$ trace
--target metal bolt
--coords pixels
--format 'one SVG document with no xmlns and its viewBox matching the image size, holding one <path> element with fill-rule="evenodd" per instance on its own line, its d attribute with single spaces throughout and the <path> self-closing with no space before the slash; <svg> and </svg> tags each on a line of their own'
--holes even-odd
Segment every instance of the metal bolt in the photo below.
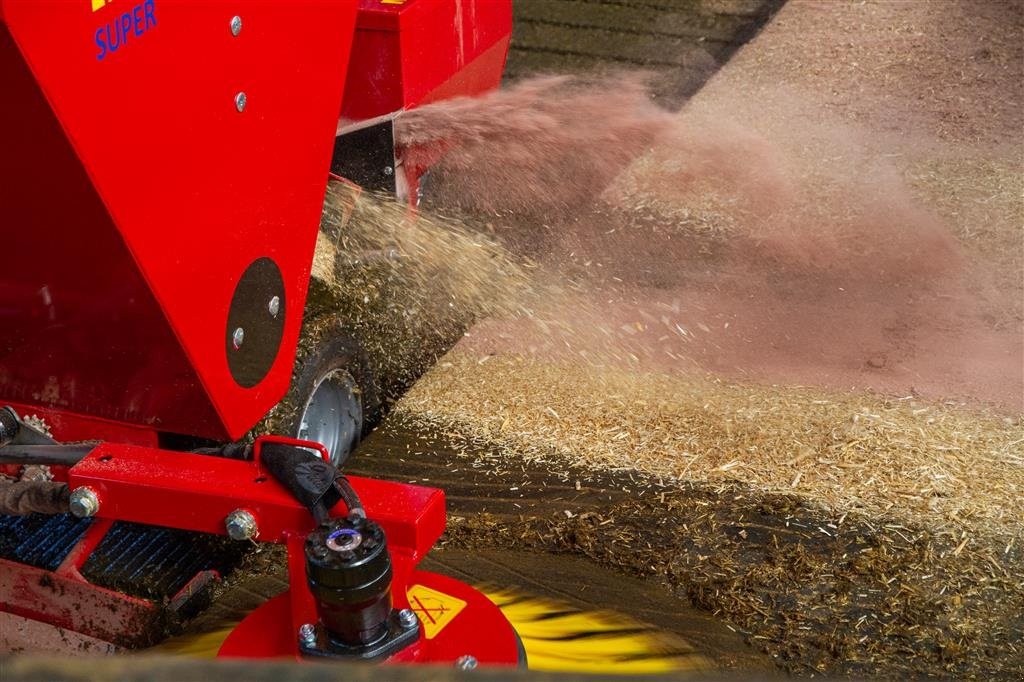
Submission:
<svg viewBox="0 0 1024 682">
<path fill-rule="evenodd" d="M 234 540 L 240 541 L 253 539 L 258 535 L 258 526 L 255 518 L 250 512 L 240 509 L 232 512 L 225 519 L 225 528 L 229 537 Z"/>
<path fill-rule="evenodd" d="M 79 518 L 86 518 L 94 516 L 99 510 L 100 504 L 99 499 L 95 491 L 88 487 L 84 486 L 78 488 L 71 492 L 69 502 L 70 513 Z"/>
<path fill-rule="evenodd" d="M 268 304 L 268 310 L 271 316 L 275 318 L 277 317 L 280 311 L 280 300 L 279 296 L 274 295 L 270 300 Z"/>
<path fill-rule="evenodd" d="M 468 655 L 462 655 L 455 662 L 455 667 L 460 670 L 472 670 L 477 668 L 478 662 L 474 656 Z"/>
<path fill-rule="evenodd" d="M 308 647 L 312 647 L 315 646 L 317 638 L 316 633 L 316 629 L 314 625 L 310 623 L 305 623 L 298 628 L 298 636 L 300 643 Z"/>
<path fill-rule="evenodd" d="M 386 176 L 390 176 L 394 174 L 394 170 L 392 166 L 385 166 L 384 170 L 383 171 Z"/>
<path fill-rule="evenodd" d="M 238 36 L 242 28 L 242 21 L 241 17 L 236 15 L 237 16 L 233 16 L 230 22 L 230 28 L 232 36 Z"/>
<path fill-rule="evenodd" d="M 399 621 L 404 628 L 411 628 L 418 625 L 418 616 L 412 609 L 403 609 L 398 612 Z"/>
<path fill-rule="evenodd" d="M 245 333 L 243 327 L 239 327 L 233 332 L 232 339 L 233 345 L 236 350 L 240 348 L 244 341 Z"/>
<path fill-rule="evenodd" d="M 247 101 L 246 92 L 240 92 L 235 95 L 234 101 L 236 108 L 238 112 L 243 112 L 245 109 Z"/>
</svg>

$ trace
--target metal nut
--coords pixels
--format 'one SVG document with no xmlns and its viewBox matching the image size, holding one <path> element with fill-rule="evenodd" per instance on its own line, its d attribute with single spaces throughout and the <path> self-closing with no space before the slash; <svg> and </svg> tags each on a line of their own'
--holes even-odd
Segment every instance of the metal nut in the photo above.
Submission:
<svg viewBox="0 0 1024 682">
<path fill-rule="evenodd" d="M 468 655 L 462 655 L 455 662 L 455 667 L 460 670 L 472 670 L 477 668 L 478 662 L 474 656 Z"/>
<path fill-rule="evenodd" d="M 247 102 L 247 97 L 245 92 L 240 92 L 235 95 L 234 101 L 236 108 L 238 112 L 244 112 Z"/>
<path fill-rule="evenodd" d="M 69 508 L 71 513 L 78 518 L 86 518 L 94 516 L 99 511 L 100 503 L 98 496 L 94 490 L 86 486 L 78 488 L 71 492 L 69 502 Z"/>
<path fill-rule="evenodd" d="M 239 541 L 254 539 L 258 534 L 258 526 L 255 517 L 248 511 L 240 509 L 232 512 L 225 518 L 225 528 L 228 535 L 231 539 Z"/>
<path fill-rule="evenodd" d="M 419 620 L 417 615 L 412 609 L 403 609 L 398 612 L 399 621 L 404 628 L 411 628 L 417 625 Z"/>
<path fill-rule="evenodd" d="M 275 295 L 269 300 L 268 305 L 268 311 L 272 317 L 276 318 L 280 312 L 280 297 Z"/>
<path fill-rule="evenodd" d="M 310 647 L 315 646 L 317 638 L 316 633 L 316 629 L 314 625 L 310 623 L 305 623 L 298 628 L 298 638 L 301 644 Z"/>
<path fill-rule="evenodd" d="M 233 36 L 238 36 L 242 28 L 242 21 L 241 17 L 236 15 L 231 18 L 230 23 L 230 29 Z"/>
<path fill-rule="evenodd" d="M 244 342 L 245 334 L 243 327 L 239 327 L 234 330 L 232 336 L 232 340 L 233 346 L 236 350 L 240 348 Z"/>
</svg>

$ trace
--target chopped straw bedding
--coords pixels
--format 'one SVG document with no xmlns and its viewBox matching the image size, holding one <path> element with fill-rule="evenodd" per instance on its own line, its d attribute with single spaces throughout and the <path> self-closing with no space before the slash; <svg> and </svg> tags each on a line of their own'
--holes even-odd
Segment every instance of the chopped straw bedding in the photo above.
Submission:
<svg viewBox="0 0 1024 682">
<path fill-rule="evenodd" d="M 666 479 L 708 482 L 735 481 L 766 492 L 802 495 L 835 512 L 858 511 L 902 517 L 937 527 L 979 528 L 1020 533 L 1024 511 L 1024 419 L 977 411 L 954 405 L 925 403 L 914 398 L 830 394 L 814 388 L 735 385 L 702 378 L 684 378 L 534 361 L 512 356 L 478 357 L 457 351 L 424 377 L 398 406 L 400 413 L 451 428 L 467 430 L 522 457 L 550 462 L 554 468 L 563 460 L 601 469 L 633 469 Z"/>
</svg>

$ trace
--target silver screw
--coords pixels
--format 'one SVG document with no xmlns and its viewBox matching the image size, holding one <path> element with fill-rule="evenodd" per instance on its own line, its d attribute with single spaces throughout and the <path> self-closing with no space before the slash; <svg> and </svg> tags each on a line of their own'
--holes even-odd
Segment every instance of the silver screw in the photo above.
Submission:
<svg viewBox="0 0 1024 682">
<path fill-rule="evenodd" d="M 386 176 L 390 176 L 393 175 L 394 171 L 393 167 L 389 166 L 385 166 L 384 171 L 383 171 Z"/>
<path fill-rule="evenodd" d="M 255 538 L 258 534 L 258 526 L 255 518 L 250 512 L 240 509 L 232 512 L 225 518 L 225 528 L 228 535 L 231 539 L 238 541 L 249 540 Z"/>
<path fill-rule="evenodd" d="M 242 28 L 242 21 L 241 17 L 237 15 L 231 18 L 230 25 L 230 29 L 233 36 L 238 36 Z"/>
<path fill-rule="evenodd" d="M 240 92 L 235 95 L 234 101 L 236 108 L 238 112 L 242 112 L 245 110 L 247 99 L 245 92 Z"/>
<path fill-rule="evenodd" d="M 316 629 L 314 625 L 309 623 L 305 623 L 299 627 L 298 636 L 300 643 L 308 647 L 313 647 L 316 643 Z"/>
<path fill-rule="evenodd" d="M 462 655 L 455 662 L 455 667 L 460 670 L 472 670 L 477 668 L 478 662 L 474 656 L 468 655 Z"/>
<path fill-rule="evenodd" d="M 271 316 L 275 318 L 277 317 L 280 311 L 280 300 L 279 296 L 273 296 L 270 300 L 268 304 L 268 310 Z"/>
<path fill-rule="evenodd" d="M 240 348 L 244 342 L 245 334 L 243 327 L 238 327 L 233 333 L 232 337 L 232 341 L 233 345 L 236 350 Z"/>
<path fill-rule="evenodd" d="M 398 614 L 401 625 L 406 628 L 411 628 L 418 625 L 418 617 L 414 611 L 410 609 L 401 609 Z"/>
<path fill-rule="evenodd" d="M 75 489 L 70 495 L 69 504 L 70 512 L 75 516 L 79 518 L 86 518 L 94 516 L 99 510 L 100 504 L 99 499 L 95 491 L 91 488 L 84 486 Z"/>
</svg>

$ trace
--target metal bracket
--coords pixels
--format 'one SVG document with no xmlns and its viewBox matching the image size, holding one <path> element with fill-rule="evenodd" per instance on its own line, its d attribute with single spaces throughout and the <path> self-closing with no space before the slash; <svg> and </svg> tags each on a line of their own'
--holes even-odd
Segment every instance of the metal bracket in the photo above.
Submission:
<svg viewBox="0 0 1024 682">
<path fill-rule="evenodd" d="M 403 623 L 398 610 L 393 609 L 388 622 L 388 632 L 381 640 L 372 644 L 353 647 L 332 640 L 324 627 L 319 624 L 314 626 L 314 636 L 307 639 L 299 636 L 299 648 L 302 655 L 313 657 L 371 661 L 386 658 L 417 641 L 419 636 L 419 620 L 407 624 Z"/>
</svg>

